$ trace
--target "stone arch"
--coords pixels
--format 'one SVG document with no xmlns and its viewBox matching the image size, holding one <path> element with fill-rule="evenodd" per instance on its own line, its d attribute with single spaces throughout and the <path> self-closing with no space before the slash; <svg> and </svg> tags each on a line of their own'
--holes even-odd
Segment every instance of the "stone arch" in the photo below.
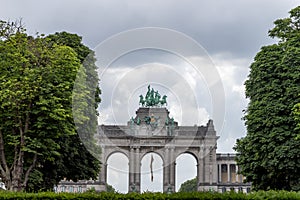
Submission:
<svg viewBox="0 0 300 200">
<path fill-rule="evenodd" d="M 163 156 L 157 152 L 155 151 L 147 151 L 142 155 L 140 160 L 141 164 L 141 192 L 149 191 L 154 192 L 163 192 L 163 169 L 164 163 Z M 152 166 L 152 172 L 150 169 Z M 144 187 L 147 185 L 149 187 Z M 151 161 L 152 159 L 152 163 L 151 165 Z"/>
<path fill-rule="evenodd" d="M 128 192 L 140 192 L 141 178 L 141 162 L 145 155 L 152 152 L 158 154 L 163 163 L 163 191 L 169 193 L 175 191 L 176 158 L 182 154 L 187 153 L 191 155 L 195 158 L 197 165 L 198 190 L 209 190 L 212 188 L 217 189 L 217 175 L 215 148 L 217 139 L 212 120 L 209 120 L 206 126 L 179 126 L 177 122 L 169 116 L 169 111 L 163 107 L 140 107 L 136 112 L 136 116 L 131 118 L 126 125 L 102 125 L 99 134 L 99 143 L 102 147 L 101 160 L 101 169 L 99 177 L 100 190 L 106 190 L 106 163 L 111 155 L 115 153 L 122 153 L 129 159 L 129 177 Z M 134 134 L 127 134 L 134 132 Z M 150 119 L 147 121 L 144 119 Z"/>
<path fill-rule="evenodd" d="M 184 151 L 179 151 L 176 155 L 175 160 L 180 156 L 183 154 L 188 154 L 194 157 L 196 161 L 197 165 L 199 163 L 199 159 L 197 155 L 197 152 L 196 152 L 189 150 L 182 150 Z"/>
<path fill-rule="evenodd" d="M 140 163 L 141 162 L 145 155 L 149 154 L 150 153 L 154 153 L 158 155 L 161 159 L 163 162 L 164 165 L 165 161 L 164 159 L 165 157 L 162 150 L 155 150 L 157 151 L 153 150 L 147 150 L 147 149 L 141 153 L 140 157 L 139 161 L 140 159 Z"/>
<path fill-rule="evenodd" d="M 113 149 L 109 150 L 106 150 L 104 160 L 106 164 L 110 156 L 116 153 L 120 153 L 126 156 L 129 161 L 129 158 L 128 151 L 127 151 L 120 149 Z"/>
<path fill-rule="evenodd" d="M 129 178 L 128 174 L 129 170 L 129 159 L 127 155 L 124 152 L 116 150 L 111 152 L 107 155 L 107 158 L 105 166 L 106 176 L 107 180 L 106 183 L 111 185 L 118 191 L 122 193 L 127 193 L 128 191 L 128 185 L 127 185 Z"/>
<path fill-rule="evenodd" d="M 196 178 L 198 181 L 198 160 L 197 155 L 190 151 L 181 151 L 183 152 L 178 153 L 176 157 L 175 164 L 176 164 L 175 173 L 175 179 L 176 181 L 175 186 L 177 192 L 183 182 Z M 183 168 L 182 168 L 185 164 L 186 166 L 188 162 L 189 167 L 188 173 L 184 173 L 184 176 L 183 173 Z M 186 172 L 185 169 L 184 172 Z"/>
</svg>

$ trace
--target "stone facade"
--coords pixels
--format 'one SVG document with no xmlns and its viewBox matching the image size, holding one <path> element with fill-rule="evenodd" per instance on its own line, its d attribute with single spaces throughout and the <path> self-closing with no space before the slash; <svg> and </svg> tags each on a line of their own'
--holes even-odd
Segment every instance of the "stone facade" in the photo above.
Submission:
<svg viewBox="0 0 300 200">
<path fill-rule="evenodd" d="M 150 152 L 155 152 L 160 156 L 163 162 L 163 192 L 175 191 L 175 173 L 176 168 L 175 163 L 177 157 L 183 153 L 189 153 L 194 156 L 197 162 L 197 176 L 199 184 L 198 191 L 210 189 L 217 190 L 217 174 L 216 151 L 218 137 L 214 128 L 213 121 L 209 120 L 206 126 L 178 126 L 178 123 L 169 117 L 169 111 L 165 108 L 139 108 L 136 113 L 136 117 L 131 119 L 126 126 L 111 126 L 105 125 L 99 126 L 99 144 L 102 148 L 102 170 L 100 174 L 100 182 L 104 191 L 105 187 L 107 174 L 107 161 L 110 155 L 116 152 L 120 152 L 127 156 L 129 161 L 129 186 L 128 191 L 133 191 L 140 192 L 141 176 L 140 168 L 142 159 L 144 155 Z M 150 117 L 150 120 L 144 120 Z"/>
<path fill-rule="evenodd" d="M 141 159 L 148 153 L 153 152 L 159 155 L 163 162 L 163 192 L 175 192 L 176 157 L 184 153 L 189 153 L 195 157 L 197 164 L 198 191 L 212 190 L 221 192 L 227 190 L 243 190 L 249 186 L 242 183 L 242 177 L 236 173 L 238 169 L 234 161 L 234 155 L 216 154 L 217 143 L 218 137 L 214 128 L 213 121 L 209 120 L 205 126 L 178 126 L 177 122 L 169 116 L 169 112 L 166 108 L 156 107 L 141 107 L 136 112 L 135 118 L 131 118 L 126 125 L 100 125 L 98 128 L 98 135 L 97 140 L 102 149 L 101 158 L 101 170 L 95 190 L 106 191 L 107 175 L 107 162 L 110 155 L 117 152 L 122 153 L 129 159 L 129 175 L 128 192 L 140 192 L 141 184 Z M 59 189 L 62 185 L 66 186 L 67 182 L 60 182 Z"/>
<path fill-rule="evenodd" d="M 58 186 L 54 188 L 54 191 L 57 192 L 63 192 L 76 193 L 80 193 L 85 192 L 89 190 L 100 190 L 99 185 L 100 187 L 100 183 L 98 181 L 90 180 L 80 180 L 76 182 L 69 180 L 63 179 L 65 180 L 60 181 Z"/>
<path fill-rule="evenodd" d="M 235 154 L 217 154 L 217 158 L 218 176 L 218 191 L 221 192 L 232 191 L 248 193 L 251 189 L 251 183 L 244 183 L 244 178 L 240 173 L 239 175 L 239 170 L 238 166 L 235 161 Z"/>
</svg>

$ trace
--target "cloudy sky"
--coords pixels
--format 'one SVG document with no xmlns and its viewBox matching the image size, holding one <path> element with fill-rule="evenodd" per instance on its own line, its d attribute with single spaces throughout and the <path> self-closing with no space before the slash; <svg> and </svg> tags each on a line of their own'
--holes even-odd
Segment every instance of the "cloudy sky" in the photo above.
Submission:
<svg viewBox="0 0 300 200">
<path fill-rule="evenodd" d="M 262 46 L 277 42 L 267 36 L 267 31 L 273 27 L 273 21 L 279 18 L 287 17 L 289 10 L 299 5 L 300 1 L 292 0 L 192 0 L 179 1 L 169 0 L 162 1 L 154 0 L 150 1 L 94 0 L 87 1 L 79 0 L 73 1 L 69 0 L 35 1 L 0 0 L 0 20 L 14 20 L 18 18 L 22 18 L 30 34 L 41 33 L 49 34 L 61 31 L 65 31 L 81 35 L 85 44 L 96 51 L 101 81 L 102 96 L 99 123 L 108 124 L 125 124 L 134 114 L 138 106 L 138 95 L 146 93 L 149 83 L 162 94 L 168 94 L 168 108 L 171 114 L 180 125 L 205 125 L 208 119 L 213 119 L 217 133 L 220 137 L 218 144 L 218 152 L 233 152 L 232 148 L 236 140 L 246 134 L 244 124 L 242 120 L 243 112 L 247 105 L 247 101 L 244 94 L 244 83 L 249 72 L 249 67 L 255 55 Z"/>
</svg>

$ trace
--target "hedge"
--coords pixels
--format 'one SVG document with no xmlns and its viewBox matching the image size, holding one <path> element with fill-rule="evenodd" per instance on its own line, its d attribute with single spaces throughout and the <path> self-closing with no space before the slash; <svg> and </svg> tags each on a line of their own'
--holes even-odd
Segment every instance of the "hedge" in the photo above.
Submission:
<svg viewBox="0 0 300 200">
<path fill-rule="evenodd" d="M 55 193 L 51 192 L 31 193 L 17 193 L 4 191 L 0 191 L 0 199 L 13 199 L 22 200 L 31 199 L 35 200 L 40 199 L 46 199 L 50 200 L 55 199 L 61 200 L 78 199 L 92 199 L 102 199 L 106 200 L 111 199 L 119 199 L 123 200 L 128 199 L 139 199 L 137 200 L 156 199 L 177 199 L 175 200 L 184 199 L 218 199 L 223 200 L 232 199 L 230 200 L 239 199 L 287 199 L 291 200 L 294 199 L 300 199 L 300 193 L 296 192 L 278 191 L 265 191 L 253 192 L 248 194 L 240 193 L 229 192 L 225 193 L 207 192 L 201 192 L 183 193 L 183 192 L 171 194 L 157 193 L 145 193 L 141 194 L 133 193 L 126 194 L 114 193 L 104 193 L 106 192 L 98 193 Z"/>
</svg>

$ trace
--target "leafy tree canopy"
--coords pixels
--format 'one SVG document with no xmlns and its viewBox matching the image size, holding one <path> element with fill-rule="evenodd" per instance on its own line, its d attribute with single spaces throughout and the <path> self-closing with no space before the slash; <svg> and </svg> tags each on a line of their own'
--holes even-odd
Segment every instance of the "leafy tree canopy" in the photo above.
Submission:
<svg viewBox="0 0 300 200">
<path fill-rule="evenodd" d="M 98 82 L 92 51 L 82 45 L 80 37 L 74 34 L 62 33 L 65 37 L 71 37 L 75 40 L 70 40 L 64 43 L 60 42 L 52 37 L 36 36 L 35 37 L 27 35 L 20 21 L 12 22 L 0 21 L 0 116 L 1 120 L 0 129 L 0 169 L 1 177 L 7 189 L 17 191 L 25 189 L 29 190 L 52 189 L 54 184 L 64 177 L 72 177 L 72 179 L 89 178 L 96 178 L 99 171 L 99 161 L 92 157 L 82 144 L 76 132 L 76 128 L 73 120 L 72 105 L 73 89 L 78 71 L 81 69 L 83 57 L 87 52 L 91 52 L 88 65 L 82 71 L 87 79 L 90 72 L 93 81 L 84 86 L 85 93 L 81 94 L 88 97 L 91 106 L 87 106 L 80 116 L 94 128 L 96 116 L 90 115 L 91 110 L 94 114 L 100 99 L 100 89 L 97 86 Z M 97 87 L 96 92 L 90 89 Z"/>
<path fill-rule="evenodd" d="M 107 188 L 107 192 L 113 193 L 117 193 L 116 192 L 115 188 L 111 185 L 107 184 L 106 186 Z"/>
<path fill-rule="evenodd" d="M 179 191 L 180 192 L 196 192 L 197 190 L 197 177 L 194 178 L 190 180 L 188 180 L 181 184 Z"/>
<path fill-rule="evenodd" d="M 285 19 L 280 19 L 275 21 L 275 27 L 269 31 L 269 36 L 280 39 L 278 43 L 269 46 L 265 46 L 261 48 L 250 67 L 250 73 L 248 79 L 245 83 L 246 89 L 246 96 L 250 101 L 244 117 L 247 130 L 247 134 L 244 138 L 237 140 L 235 149 L 239 154 L 237 157 L 237 162 L 240 167 L 242 174 L 247 178 L 246 181 L 252 182 L 254 189 L 261 189 L 266 190 L 273 189 L 300 190 L 300 140 L 295 138 L 299 132 L 293 111 L 297 113 L 295 105 L 300 102 L 300 31 L 300 7 L 296 7 L 290 11 L 290 17 Z"/>
<path fill-rule="evenodd" d="M 298 134 L 297 139 L 300 139 L 300 103 L 299 103 L 295 105 L 293 109 L 293 112 L 295 120 L 297 124 L 297 126 L 295 130 L 296 130 Z"/>
</svg>

